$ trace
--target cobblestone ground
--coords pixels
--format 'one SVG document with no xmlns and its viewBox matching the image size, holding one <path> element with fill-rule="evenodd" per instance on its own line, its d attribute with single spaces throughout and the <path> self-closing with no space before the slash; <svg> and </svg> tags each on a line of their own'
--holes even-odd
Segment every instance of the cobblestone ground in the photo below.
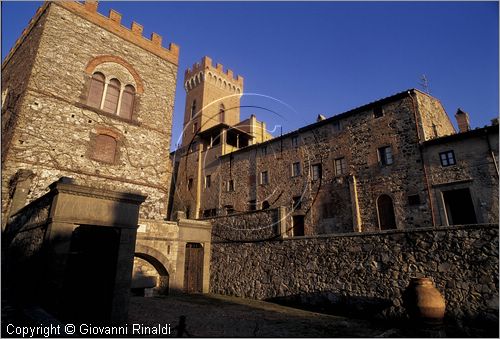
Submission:
<svg viewBox="0 0 500 339">
<path fill-rule="evenodd" d="M 131 297 L 129 316 L 129 323 L 141 323 L 147 326 L 154 326 L 160 324 L 171 324 L 173 337 L 177 334 L 173 327 L 178 325 L 180 316 L 184 315 L 186 319 L 186 328 L 190 336 L 199 337 L 370 337 L 382 335 L 388 331 L 373 327 L 368 321 L 356 320 L 311 312 L 260 301 L 210 294 L 208 295 L 175 296 L 148 298 Z"/>
</svg>

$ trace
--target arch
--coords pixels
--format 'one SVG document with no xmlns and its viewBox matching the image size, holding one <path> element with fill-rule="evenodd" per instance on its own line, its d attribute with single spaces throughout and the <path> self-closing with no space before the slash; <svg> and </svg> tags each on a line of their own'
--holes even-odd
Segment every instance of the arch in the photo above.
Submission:
<svg viewBox="0 0 500 339">
<path fill-rule="evenodd" d="M 92 75 L 88 93 L 87 98 L 87 103 L 88 105 L 96 108 L 100 108 L 101 103 L 104 92 L 105 84 L 105 77 L 103 73 L 99 72 L 92 73 Z"/>
<path fill-rule="evenodd" d="M 119 111 L 119 115 L 124 118 L 127 119 L 131 119 L 133 111 L 135 95 L 135 88 L 131 85 L 126 85 L 123 92 L 122 93 L 122 97 L 121 106 Z"/>
<path fill-rule="evenodd" d="M 96 57 L 89 61 L 85 69 L 85 73 L 91 76 L 98 65 L 107 62 L 114 62 L 119 64 L 126 68 L 130 73 L 134 79 L 137 85 L 136 92 L 138 94 L 142 94 L 144 90 L 144 87 L 142 79 L 138 73 L 133 67 L 133 66 L 126 61 L 122 58 L 117 56 L 111 55 L 102 55 Z"/>
<path fill-rule="evenodd" d="M 237 89 L 237 93 L 240 93 L 240 89 L 238 87 Z"/>
<path fill-rule="evenodd" d="M 169 286 L 169 280 L 170 276 L 169 271 L 173 272 L 172 268 L 165 256 L 164 256 L 158 251 L 151 247 L 143 245 L 136 243 L 136 246 L 134 256 L 135 257 L 145 260 L 155 268 L 159 276 L 159 281 L 157 282 L 158 294 L 168 294 Z"/>
<path fill-rule="evenodd" d="M 270 208 L 270 205 L 268 201 L 266 200 L 264 201 L 263 201 L 262 205 L 262 209 L 265 210 Z"/>
<path fill-rule="evenodd" d="M 204 73 L 202 72 L 199 73 L 200 82 L 203 82 L 204 80 Z"/>
<path fill-rule="evenodd" d="M 392 198 L 386 194 L 381 194 L 377 199 L 377 213 L 379 229 L 381 230 L 396 229 L 396 223 L 394 210 Z"/>
</svg>

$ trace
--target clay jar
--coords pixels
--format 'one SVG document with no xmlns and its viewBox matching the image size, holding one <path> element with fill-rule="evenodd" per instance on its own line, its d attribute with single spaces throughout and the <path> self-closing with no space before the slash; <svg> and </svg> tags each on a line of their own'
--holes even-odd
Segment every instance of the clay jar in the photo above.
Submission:
<svg viewBox="0 0 500 339">
<path fill-rule="evenodd" d="M 432 322 L 440 322 L 444 318 L 445 310 L 445 301 L 443 297 L 434 285 L 432 279 L 428 278 L 412 278 L 409 285 L 403 294 L 403 303 L 411 319 Z"/>
</svg>

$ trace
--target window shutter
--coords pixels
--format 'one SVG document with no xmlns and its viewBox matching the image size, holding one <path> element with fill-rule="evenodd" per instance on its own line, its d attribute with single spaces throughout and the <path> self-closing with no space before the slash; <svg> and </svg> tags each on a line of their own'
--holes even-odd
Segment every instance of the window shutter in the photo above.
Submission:
<svg viewBox="0 0 500 339">
<path fill-rule="evenodd" d="M 123 118 L 127 119 L 131 119 L 132 117 L 133 108 L 135 95 L 135 90 L 133 86 L 129 85 L 127 85 L 122 95 L 122 99 L 121 104 L 120 111 L 119 115 Z"/>
<path fill-rule="evenodd" d="M 98 72 L 94 73 L 91 79 L 88 97 L 87 100 L 87 104 L 92 107 L 99 108 L 100 108 L 100 106 L 104 89 L 104 82 L 105 78 L 103 74 Z"/>
<path fill-rule="evenodd" d="M 104 103 L 103 110 L 110 113 L 116 113 L 117 109 L 120 91 L 120 82 L 116 79 L 112 79 L 109 83 L 107 89 L 106 95 Z"/>
<path fill-rule="evenodd" d="M 100 161 L 110 163 L 115 163 L 115 158 L 117 143 L 116 139 L 110 136 L 103 134 L 101 134 L 96 137 L 95 141 L 95 145 L 93 153 L 93 158 Z"/>
</svg>

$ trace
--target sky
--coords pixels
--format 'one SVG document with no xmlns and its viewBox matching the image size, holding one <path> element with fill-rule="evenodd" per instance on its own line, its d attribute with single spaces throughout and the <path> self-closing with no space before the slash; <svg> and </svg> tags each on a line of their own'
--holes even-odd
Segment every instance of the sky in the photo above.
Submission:
<svg viewBox="0 0 500 339">
<path fill-rule="evenodd" d="M 499 101 L 499 49 L 498 2 L 223 2 L 144 2 L 100 1 L 98 11 L 106 16 L 112 7 L 123 15 L 122 24 L 129 28 L 132 20 L 142 24 L 147 38 L 153 31 L 161 35 L 165 46 L 172 41 L 180 46 L 180 55 L 175 104 L 172 149 L 180 140 L 185 101 L 183 82 L 184 70 L 206 55 L 244 77 L 244 93 L 240 104 L 256 108 L 242 108 L 242 120 L 252 113 L 265 122 L 275 136 L 314 122 L 318 114 L 329 117 L 411 88 L 426 90 L 439 99 L 455 125 L 454 115 L 458 107 L 469 113 L 472 127 L 480 127 L 490 124 L 491 119 L 498 116 Z M 2 61 L 41 2 L 2 2 Z M 422 87 L 422 74 L 427 78 L 428 87 Z"/>
</svg>

